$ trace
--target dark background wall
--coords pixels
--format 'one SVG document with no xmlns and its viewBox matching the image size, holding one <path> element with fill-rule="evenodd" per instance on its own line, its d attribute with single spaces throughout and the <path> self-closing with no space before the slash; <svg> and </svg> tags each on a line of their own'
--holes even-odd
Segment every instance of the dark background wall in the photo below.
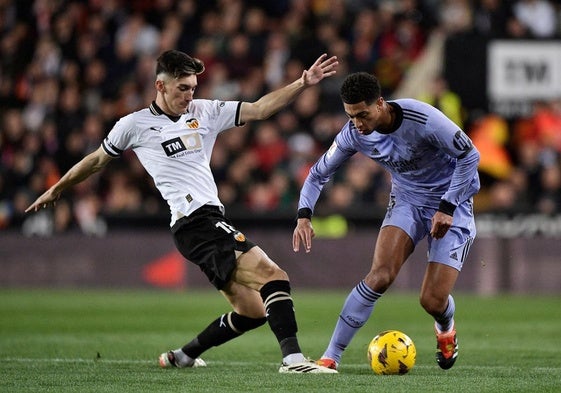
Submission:
<svg viewBox="0 0 561 393">
<path fill-rule="evenodd" d="M 48 238 L 26 237 L 17 232 L 3 232 L 0 237 L 0 287 L 146 287 L 211 288 L 206 279 L 194 265 L 184 263 L 182 257 L 176 252 L 169 231 L 163 230 L 112 230 L 103 238 L 89 237 L 79 233 L 69 233 Z M 561 267 L 559 263 L 561 244 L 558 239 L 547 237 L 505 237 L 489 236 L 484 233 L 474 242 L 455 290 L 484 294 L 507 293 L 561 293 Z M 289 273 L 294 287 L 315 289 L 322 288 L 350 288 L 369 270 L 377 232 L 366 228 L 354 228 L 343 238 L 315 238 L 311 254 L 293 253 L 291 245 L 291 226 L 286 229 L 246 230 L 245 234 L 263 248 L 269 256 Z M 405 265 L 392 290 L 417 291 L 420 287 L 426 261 L 426 244 L 422 243 Z"/>
</svg>

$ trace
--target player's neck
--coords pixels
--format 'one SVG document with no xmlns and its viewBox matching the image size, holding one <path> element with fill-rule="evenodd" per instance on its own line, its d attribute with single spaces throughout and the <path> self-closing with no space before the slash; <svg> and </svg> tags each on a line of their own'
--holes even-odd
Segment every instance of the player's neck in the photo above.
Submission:
<svg viewBox="0 0 561 393">
<path fill-rule="evenodd" d="M 385 102 L 384 105 L 384 111 L 383 116 L 381 120 L 381 125 L 382 133 L 388 134 L 393 132 L 398 129 L 401 125 L 403 117 L 401 108 L 398 104 Z"/>
<path fill-rule="evenodd" d="M 383 113 L 382 120 L 378 129 L 381 133 L 387 133 L 391 132 L 394 128 L 394 124 L 396 116 L 395 115 L 395 111 L 393 107 L 386 102 L 384 102 Z"/>
<path fill-rule="evenodd" d="M 166 112 L 166 107 L 165 103 L 158 102 L 157 98 L 156 100 L 151 103 L 153 107 L 156 111 L 158 113 L 166 116 L 171 120 L 175 122 L 176 121 L 182 116 L 180 115 L 176 115 L 170 114 L 167 110 Z"/>
</svg>

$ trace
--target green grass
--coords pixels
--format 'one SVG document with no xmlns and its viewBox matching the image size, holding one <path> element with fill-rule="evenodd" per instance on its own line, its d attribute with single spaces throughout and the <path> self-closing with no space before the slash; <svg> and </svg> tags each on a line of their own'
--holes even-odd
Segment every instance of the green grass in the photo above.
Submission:
<svg viewBox="0 0 561 393">
<path fill-rule="evenodd" d="M 359 332 L 346 352 L 338 375 L 282 375 L 277 372 L 280 361 L 280 352 L 271 331 L 265 326 L 204 354 L 209 367 L 196 369 L 158 369 L 155 358 L 163 351 L 181 346 L 216 316 L 229 309 L 222 297 L 211 291 L 163 292 L 157 291 L 57 290 L 2 290 L 0 296 L 0 392 L 224 392 L 444 392 L 561 392 L 561 302 L 559 297 L 510 296 L 485 298 L 464 294 L 456 294 L 460 355 L 454 368 L 447 371 L 440 370 L 433 359 L 435 346 L 431 320 L 419 307 L 416 295 L 389 292 L 377 306 L 369 323 Z M 297 289 L 294 293 L 301 345 L 308 356 L 317 357 L 325 349 L 346 292 L 309 292 Z M 417 363 L 409 374 L 402 376 L 376 376 L 368 368 L 365 351 L 367 344 L 377 332 L 390 328 L 404 330 L 414 341 L 417 348 Z"/>
</svg>

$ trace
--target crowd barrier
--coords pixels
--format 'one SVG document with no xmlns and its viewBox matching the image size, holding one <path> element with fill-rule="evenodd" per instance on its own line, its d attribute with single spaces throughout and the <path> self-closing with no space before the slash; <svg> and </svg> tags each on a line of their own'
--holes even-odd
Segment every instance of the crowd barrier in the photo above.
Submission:
<svg viewBox="0 0 561 393">
<path fill-rule="evenodd" d="M 158 287 L 187 289 L 211 287 L 197 267 L 185 261 L 175 248 L 168 229 L 117 229 L 109 230 L 104 237 L 92 237 L 76 231 L 45 238 L 24 236 L 18 231 L 0 233 L 0 287 L 79 287 L 128 288 Z M 561 293 L 561 236 L 536 232 L 536 225 L 529 227 L 534 234 L 524 233 L 522 223 L 509 226 L 505 221 L 500 225 L 491 224 L 482 217 L 478 222 L 479 234 L 471 249 L 456 286 L 456 290 L 488 295 L 503 293 Z M 315 238 L 311 253 L 294 253 L 291 243 L 292 225 L 280 228 L 252 229 L 241 228 L 248 237 L 262 247 L 272 259 L 287 271 L 295 288 L 324 289 L 350 288 L 368 272 L 378 231 L 364 227 L 348 228 L 345 234 L 330 238 Z M 423 241 L 408 260 L 391 290 L 419 291 L 426 263 L 426 242 Z M 557 228 L 553 222 L 548 228 Z"/>
</svg>

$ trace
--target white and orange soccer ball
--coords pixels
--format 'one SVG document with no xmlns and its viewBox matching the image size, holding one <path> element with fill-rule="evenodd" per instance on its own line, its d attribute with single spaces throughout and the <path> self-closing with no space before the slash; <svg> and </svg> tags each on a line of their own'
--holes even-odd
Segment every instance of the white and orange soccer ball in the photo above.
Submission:
<svg viewBox="0 0 561 393">
<path fill-rule="evenodd" d="M 372 370 L 377 374 L 382 375 L 405 374 L 409 372 L 415 364 L 416 358 L 416 349 L 414 343 L 409 336 L 402 332 L 397 330 L 386 330 L 374 337 L 368 346 L 367 356 Z"/>
</svg>

